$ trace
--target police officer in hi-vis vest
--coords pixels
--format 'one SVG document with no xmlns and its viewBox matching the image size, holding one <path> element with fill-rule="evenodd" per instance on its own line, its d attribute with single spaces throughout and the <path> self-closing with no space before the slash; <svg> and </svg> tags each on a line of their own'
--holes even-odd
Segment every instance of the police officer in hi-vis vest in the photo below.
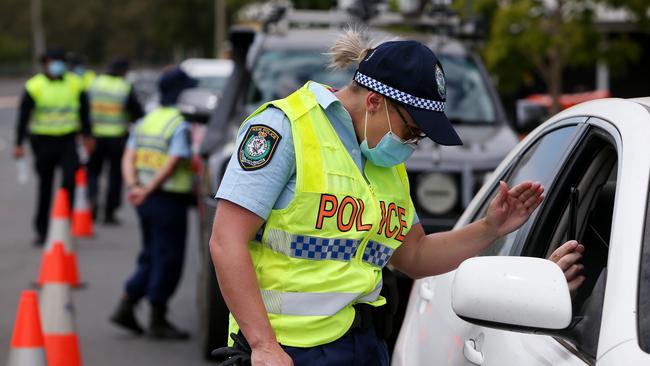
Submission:
<svg viewBox="0 0 650 366">
<path fill-rule="evenodd" d="M 386 343 L 379 337 L 388 334 L 379 320 L 391 315 L 381 310 L 386 307 L 386 298 L 380 295 L 382 287 L 382 269 L 387 263 L 415 278 L 440 274 L 456 268 L 464 259 L 474 256 L 499 237 L 520 227 L 542 200 L 543 187 L 538 183 L 526 182 L 510 188 L 503 182 L 485 217 L 461 229 L 426 235 L 415 213 L 404 163 L 413 152 L 418 141 L 427 137 L 442 145 L 460 145 L 461 140 L 444 114 L 446 96 L 445 77 L 441 64 L 430 49 L 416 41 L 391 41 L 372 47 L 357 33 L 350 29 L 330 49 L 334 66 L 342 68 L 354 62 L 359 64 L 352 83 L 337 92 L 312 80 L 289 96 L 263 105 L 244 122 L 239 132 L 235 151 L 216 196 L 219 200 L 210 241 L 211 253 L 221 291 L 231 312 L 231 347 L 219 349 L 212 353 L 228 364 L 281 365 L 389 365 Z"/>
<path fill-rule="evenodd" d="M 135 125 L 129 138 L 122 162 L 123 177 L 128 190 L 128 199 L 136 207 L 142 233 L 143 247 L 138 259 L 136 270 L 126 283 L 123 297 L 111 318 L 112 322 L 137 334 L 144 332 L 134 314 L 134 307 L 145 296 L 151 305 L 151 318 L 148 331 L 150 337 L 157 339 L 167 339 L 186 340 L 190 335 L 171 324 L 166 317 L 168 301 L 174 293 L 181 277 L 187 227 L 187 210 L 191 195 L 193 178 L 190 161 L 191 157 L 191 146 L 189 126 L 175 105 L 180 94 L 184 89 L 196 86 L 197 81 L 186 75 L 180 68 L 174 67 L 164 72 L 158 84 L 161 98 L 161 106 L 148 114 Z"/>
<path fill-rule="evenodd" d="M 77 149 L 77 135 L 81 132 L 83 137 L 82 141 L 87 151 L 92 151 L 94 144 L 90 128 L 89 105 L 82 81 L 77 75 L 67 71 L 63 49 L 53 49 L 47 51 L 41 58 L 43 72 L 34 76 L 26 82 L 25 89 L 21 100 L 17 124 L 14 157 L 24 157 L 23 141 L 29 136 L 34 156 L 36 172 L 39 178 L 38 187 L 38 200 L 34 222 L 36 233 L 35 244 L 42 245 L 47 231 L 54 175 L 57 165 L 62 171 L 62 186 L 66 188 L 70 197 L 74 197 L 75 173 L 79 163 Z"/>
<path fill-rule="evenodd" d="M 125 80 L 125 76 L 129 68 L 129 61 L 124 58 L 116 58 L 109 64 L 107 72 L 94 78 L 88 90 L 91 108 L 92 133 L 96 140 L 96 147 L 88 162 L 88 194 L 94 216 L 96 216 L 98 208 L 99 179 L 104 163 L 108 163 L 108 186 L 106 190 L 106 198 L 104 202 L 104 223 L 111 225 L 120 224 L 114 213 L 121 204 L 122 189 L 121 160 L 128 136 L 129 122 L 140 119 L 143 115 L 142 107 L 138 101 L 132 85 Z"/>
</svg>

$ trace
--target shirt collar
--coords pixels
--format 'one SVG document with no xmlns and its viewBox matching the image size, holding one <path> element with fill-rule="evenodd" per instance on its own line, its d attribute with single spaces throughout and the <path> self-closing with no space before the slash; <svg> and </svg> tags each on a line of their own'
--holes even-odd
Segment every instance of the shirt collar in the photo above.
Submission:
<svg viewBox="0 0 650 366">
<path fill-rule="evenodd" d="M 320 104 L 323 109 L 327 109 L 335 102 L 340 104 L 340 102 L 333 92 L 320 83 L 315 82 L 311 82 L 309 86 L 309 90 L 313 93 L 316 98 L 317 102 Z"/>
</svg>

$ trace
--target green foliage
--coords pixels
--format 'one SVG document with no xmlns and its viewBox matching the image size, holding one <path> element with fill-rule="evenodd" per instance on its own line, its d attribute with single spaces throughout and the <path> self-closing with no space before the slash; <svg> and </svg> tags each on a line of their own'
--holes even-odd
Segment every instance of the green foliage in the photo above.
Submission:
<svg viewBox="0 0 650 366">
<path fill-rule="evenodd" d="M 595 64 L 596 60 L 606 60 L 613 74 L 621 73 L 625 68 L 625 64 L 638 58 L 641 50 L 639 45 L 623 36 L 616 36 L 605 39 L 603 34 L 596 30 L 592 8 L 595 2 L 587 0 L 557 0 L 561 7 L 558 12 L 543 6 L 544 2 L 539 0 L 511 0 L 507 1 L 487 0 L 476 0 L 473 8 L 490 20 L 491 27 L 483 53 L 488 67 L 498 78 L 500 91 L 507 96 L 513 94 L 521 87 L 533 80 L 533 73 L 546 83 L 547 87 L 556 87 L 561 91 L 563 69 Z M 650 0 L 598 0 L 607 6 L 622 7 L 633 12 L 642 26 L 647 13 L 641 10 L 650 7 Z"/>
</svg>

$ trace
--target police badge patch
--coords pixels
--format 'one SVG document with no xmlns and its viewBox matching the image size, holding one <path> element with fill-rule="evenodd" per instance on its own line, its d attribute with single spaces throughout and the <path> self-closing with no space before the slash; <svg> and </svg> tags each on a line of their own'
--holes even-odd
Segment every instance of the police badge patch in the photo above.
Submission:
<svg viewBox="0 0 650 366">
<path fill-rule="evenodd" d="M 248 129 L 239 148 L 238 155 L 239 165 L 245 170 L 249 171 L 259 169 L 268 164 L 274 153 L 276 147 L 282 136 L 273 129 L 264 125 L 251 125 Z"/>
<path fill-rule="evenodd" d="M 446 85 L 444 74 L 440 66 L 436 64 L 435 67 L 435 77 L 439 95 L 442 99 L 446 99 Z"/>
</svg>

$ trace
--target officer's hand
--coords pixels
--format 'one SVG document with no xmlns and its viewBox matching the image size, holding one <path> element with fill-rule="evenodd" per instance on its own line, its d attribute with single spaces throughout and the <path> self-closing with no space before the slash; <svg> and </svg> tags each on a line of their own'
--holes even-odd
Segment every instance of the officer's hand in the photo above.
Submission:
<svg viewBox="0 0 650 366">
<path fill-rule="evenodd" d="M 147 191 L 143 188 L 138 186 L 134 186 L 136 187 L 131 188 L 128 193 L 127 196 L 128 201 L 135 206 L 138 206 L 142 204 L 147 197 L 148 195 Z"/>
<path fill-rule="evenodd" d="M 585 250 L 584 246 L 574 240 L 570 240 L 558 248 L 550 255 L 548 259 L 554 262 L 563 270 L 569 287 L 570 293 L 572 298 L 576 295 L 577 289 L 581 286 L 585 279 L 585 275 L 580 275 L 580 273 L 584 268 L 583 264 L 578 263 L 582 258 L 582 254 Z"/>
<path fill-rule="evenodd" d="M 507 184 L 501 180 L 499 192 L 489 205 L 486 217 L 486 221 L 493 235 L 498 237 L 509 233 L 517 229 L 527 221 L 530 215 L 539 205 L 542 201 L 544 188 L 541 184 L 528 181 L 521 183 L 510 189 Z"/>
<path fill-rule="evenodd" d="M 252 366 L 293 366 L 293 362 L 289 355 L 283 350 L 279 344 L 275 343 L 264 346 L 253 348 L 252 353 L 251 361 Z"/>
<path fill-rule="evenodd" d="M 25 154 L 25 152 L 23 146 L 17 145 L 19 146 L 15 146 L 13 154 L 14 158 L 22 158 Z"/>
<path fill-rule="evenodd" d="M 88 154 L 90 154 L 94 151 L 96 144 L 96 142 L 94 138 L 89 136 L 85 136 L 83 137 L 82 138 L 82 143 L 85 150 Z"/>
</svg>

